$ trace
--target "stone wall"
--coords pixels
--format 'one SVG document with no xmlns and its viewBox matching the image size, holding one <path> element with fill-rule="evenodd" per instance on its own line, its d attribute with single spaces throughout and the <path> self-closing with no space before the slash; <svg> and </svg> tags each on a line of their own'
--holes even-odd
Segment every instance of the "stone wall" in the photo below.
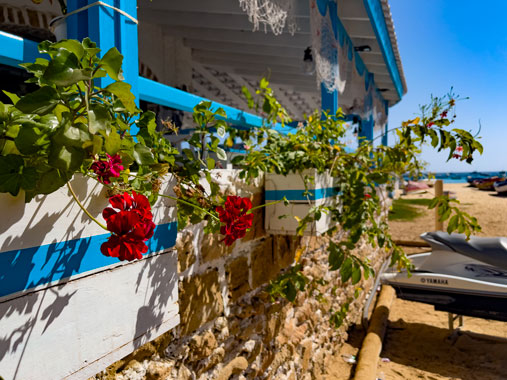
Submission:
<svg viewBox="0 0 507 380">
<path fill-rule="evenodd" d="M 326 367 L 347 337 L 347 326 L 359 321 L 367 290 L 372 286 L 372 280 L 353 285 L 341 286 L 338 273 L 328 271 L 326 242 L 324 238 L 313 237 L 271 236 L 263 231 L 264 217 L 262 209 L 255 214 L 255 225 L 245 238 L 230 247 L 224 247 L 219 236 L 203 235 L 202 226 L 194 226 L 181 232 L 175 248 L 178 252 L 179 268 L 179 303 L 181 322 L 179 326 L 141 348 L 96 376 L 95 380 L 175 379 L 320 379 L 326 372 Z M 311 291 L 299 294 L 294 304 L 284 301 L 272 302 L 265 292 L 265 285 L 291 265 L 299 254 L 305 275 L 311 279 L 325 279 Z M 225 193 L 251 197 L 255 205 L 263 202 L 262 179 L 251 186 L 240 184 L 234 171 L 222 170 L 217 177 Z M 333 327 L 329 319 L 332 310 L 336 311 L 348 300 L 352 300 L 348 315 L 340 328 Z M 377 270 L 386 255 L 365 246 L 359 254 L 370 259 Z M 357 288 L 366 289 L 355 299 L 354 294 Z"/>
<path fill-rule="evenodd" d="M 314 237 L 271 236 L 264 231 L 264 211 L 255 212 L 255 225 L 245 238 L 226 248 L 217 236 L 204 235 L 200 224 L 180 232 L 175 250 L 178 254 L 180 326 L 137 349 L 134 353 L 115 363 L 93 378 L 97 380 L 178 379 L 319 379 L 325 374 L 327 365 L 347 336 L 346 332 L 349 325 L 359 320 L 366 292 L 371 286 L 372 280 L 353 285 L 341 286 L 338 273 L 328 271 L 326 246 L 326 239 Z M 46 1 L 36 10 L 28 10 L 31 0 L 6 0 L 7 4 L 0 4 L 0 29 L 34 39 L 52 38 L 47 30 L 49 19 L 58 13 L 56 0 L 51 7 Z M 311 291 L 299 295 L 294 304 L 284 301 L 272 302 L 264 291 L 265 285 L 294 263 L 296 256 L 300 256 L 305 275 L 311 279 L 324 278 L 324 282 Z M 225 194 L 250 196 L 255 206 L 263 202 L 263 187 L 262 178 L 249 187 L 240 182 L 233 171 L 220 171 L 217 178 Z M 330 314 L 350 299 L 354 300 L 344 324 L 337 330 L 329 321 Z M 358 253 L 370 259 L 377 270 L 386 255 L 366 246 Z M 141 64 L 145 69 L 162 78 L 167 76 L 160 67 Z M 354 294 L 357 287 L 365 290 L 355 299 Z"/>
</svg>

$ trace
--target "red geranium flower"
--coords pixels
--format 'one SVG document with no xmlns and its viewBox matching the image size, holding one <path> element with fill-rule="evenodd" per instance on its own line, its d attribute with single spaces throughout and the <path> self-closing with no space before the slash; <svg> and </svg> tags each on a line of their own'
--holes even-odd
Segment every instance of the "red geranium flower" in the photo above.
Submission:
<svg viewBox="0 0 507 380">
<path fill-rule="evenodd" d="M 429 122 L 427 125 L 427 127 L 430 127 L 434 125 L 434 122 Z"/>
<path fill-rule="evenodd" d="M 455 151 L 458 152 L 462 152 L 463 151 L 463 147 L 461 146 L 457 146 L 459 147 L 456 147 Z"/>
<path fill-rule="evenodd" d="M 447 113 L 449 113 L 447 111 L 443 111 L 440 115 L 441 118 L 443 118 L 447 117 Z"/>
<path fill-rule="evenodd" d="M 107 224 L 107 229 L 112 233 L 107 242 L 103 243 L 101 247 L 101 252 L 106 256 L 117 257 L 121 260 L 126 260 L 130 261 L 142 258 L 142 254 L 147 252 L 148 248 L 144 242 L 153 236 L 155 225 L 152 220 L 153 216 L 151 212 L 151 207 L 147 199 L 144 195 L 133 192 L 132 196 L 125 192 L 124 194 L 120 194 L 110 197 L 109 201 L 112 206 L 104 209 L 102 214 Z"/>
<path fill-rule="evenodd" d="M 368 193 L 367 193 L 364 195 L 365 199 L 370 199 L 371 197 L 372 196 Z"/>
<path fill-rule="evenodd" d="M 116 153 L 113 157 L 106 153 L 107 159 L 106 161 L 98 160 L 92 163 L 90 169 L 94 171 L 97 176 L 99 181 L 105 184 L 110 184 L 110 177 L 114 177 L 118 178 L 120 176 L 120 172 L 125 168 L 121 164 L 122 162 L 121 157 Z"/>
<path fill-rule="evenodd" d="M 248 229 L 252 228 L 253 214 L 247 213 L 252 207 L 250 199 L 237 196 L 228 196 L 224 205 L 224 207 L 219 206 L 215 209 L 219 214 L 219 219 L 223 224 L 220 230 L 221 234 L 226 236 L 223 240 L 226 246 L 232 245 L 234 241 L 244 237 Z"/>
</svg>

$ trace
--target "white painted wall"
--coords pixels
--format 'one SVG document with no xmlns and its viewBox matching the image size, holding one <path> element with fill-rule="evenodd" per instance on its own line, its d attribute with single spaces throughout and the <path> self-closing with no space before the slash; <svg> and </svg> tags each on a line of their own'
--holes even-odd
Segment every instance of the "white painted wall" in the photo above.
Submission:
<svg viewBox="0 0 507 380">
<path fill-rule="evenodd" d="M 15 198 L 7 194 L 0 194 L 0 264 L 0 284 L 4 284 L 0 294 L 5 293 L 11 284 L 26 285 L 20 290 L 0 297 L 0 376 L 6 380 L 87 379 L 143 344 L 155 338 L 178 324 L 177 253 L 166 246 L 161 252 L 153 252 L 141 260 L 129 263 L 103 257 L 97 245 L 92 252 L 87 246 L 85 255 L 77 255 L 71 250 L 43 250 L 40 246 L 77 239 L 85 245 L 87 238 L 105 234 L 103 230 L 82 213 L 70 196 L 68 189 L 64 187 L 52 194 L 40 197 L 25 205 L 22 194 Z M 101 212 L 109 204 L 103 187 L 94 180 L 76 176 L 71 183 L 79 198 L 93 215 L 102 221 Z M 174 202 L 162 197 L 152 208 L 155 224 L 166 224 L 176 220 Z M 84 256 L 100 259 L 100 265 L 92 270 L 83 271 Z M 162 193 L 171 194 L 174 183 L 168 179 L 162 186 Z M 46 254 L 41 260 L 40 251 Z M 70 243 L 60 244 L 68 247 Z"/>
<path fill-rule="evenodd" d="M 176 326 L 179 322 L 177 299 L 177 254 L 173 251 L 156 255 L 81 278 L 33 292 L 0 304 L 0 376 L 7 380 L 87 379 L 128 354 L 138 347 Z"/>
</svg>

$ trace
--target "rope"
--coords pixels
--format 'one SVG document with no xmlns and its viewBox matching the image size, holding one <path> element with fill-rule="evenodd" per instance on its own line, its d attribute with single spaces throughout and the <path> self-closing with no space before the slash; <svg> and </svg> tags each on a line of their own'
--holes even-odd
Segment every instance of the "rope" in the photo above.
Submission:
<svg viewBox="0 0 507 380">
<path fill-rule="evenodd" d="M 102 1 L 97 1 L 94 3 L 90 4 L 66 14 L 66 15 L 62 16 L 58 19 L 62 20 L 70 16 L 89 9 L 90 8 L 94 6 L 98 6 L 101 5 L 110 8 L 119 13 L 130 19 L 130 20 L 136 24 L 138 24 L 138 20 L 133 17 L 124 11 L 120 9 L 105 3 Z"/>
</svg>

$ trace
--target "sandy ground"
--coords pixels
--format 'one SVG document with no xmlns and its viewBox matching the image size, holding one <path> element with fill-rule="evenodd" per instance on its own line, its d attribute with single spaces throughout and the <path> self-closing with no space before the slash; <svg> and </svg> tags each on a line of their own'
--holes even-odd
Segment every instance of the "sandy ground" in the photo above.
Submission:
<svg viewBox="0 0 507 380">
<path fill-rule="evenodd" d="M 484 236 L 507 236 L 507 225 L 505 216 L 507 211 L 507 197 L 498 196 L 496 192 L 492 191 L 482 191 L 464 184 L 444 184 L 444 190 L 453 192 L 457 197 L 460 202 L 460 208 L 464 211 L 476 217 L 483 230 L 479 235 Z M 421 233 L 434 230 L 435 222 L 435 216 L 434 211 L 427 210 L 425 215 L 411 222 L 402 222 L 400 221 L 390 222 L 393 238 L 405 240 L 416 240 Z M 404 196 L 404 198 L 433 198 L 433 188 L 430 192 L 423 194 Z M 423 206 L 419 206 L 423 210 L 427 209 Z"/>
<path fill-rule="evenodd" d="M 507 379 L 507 323 L 468 317 L 464 317 L 464 327 L 460 334 L 450 335 L 447 313 L 434 311 L 432 306 L 395 299 L 392 306 L 381 358 L 386 358 L 379 364 L 377 377 L 384 380 L 421 379 L 433 380 L 452 379 L 472 380 Z M 487 236 L 507 236 L 507 224 L 504 219 L 507 212 L 507 197 L 499 197 L 493 192 L 481 191 L 463 184 L 449 184 L 444 186 L 444 190 L 454 191 L 461 203 L 463 210 L 477 217 L 483 231 L 478 235 Z M 341 349 L 340 356 L 336 357 L 327 379 L 345 380 L 351 378 L 354 369 L 352 364 L 346 363 L 341 356 L 349 354 L 356 355 L 360 347 L 364 333 L 358 326 L 349 330 L 349 340 Z M 391 222 L 391 227 L 394 238 L 402 240 L 416 240 L 421 233 L 434 229 L 435 217 L 433 211 L 428 211 L 425 215 L 410 222 Z M 410 197 L 433 197 L 433 192 Z"/>
</svg>

